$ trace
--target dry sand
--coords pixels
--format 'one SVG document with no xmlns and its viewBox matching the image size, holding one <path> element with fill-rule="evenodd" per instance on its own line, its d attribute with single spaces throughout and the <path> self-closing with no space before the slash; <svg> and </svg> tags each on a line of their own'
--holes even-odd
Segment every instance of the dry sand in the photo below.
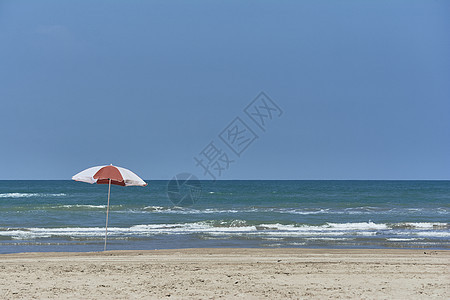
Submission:
<svg viewBox="0 0 450 300">
<path fill-rule="evenodd" d="M 408 250 L 337 250 L 315 249 L 185 249 L 180 250 L 130 251 L 110 251 L 102 253 L 32 253 L 0 255 L 0 299 L 159 299 L 163 298 L 188 299 L 244 298 L 249 299 L 311 298 L 322 299 L 330 298 L 379 299 L 450 299 L 450 251 Z"/>
</svg>

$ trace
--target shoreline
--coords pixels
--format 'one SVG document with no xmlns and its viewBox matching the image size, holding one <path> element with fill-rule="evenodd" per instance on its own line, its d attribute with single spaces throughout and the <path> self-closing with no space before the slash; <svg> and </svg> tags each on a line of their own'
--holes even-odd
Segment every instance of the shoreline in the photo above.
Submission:
<svg viewBox="0 0 450 300">
<path fill-rule="evenodd" d="M 402 248 L 384 247 L 362 248 L 352 247 L 350 248 L 322 247 L 250 247 L 188 247 L 184 248 L 169 248 L 147 249 L 132 249 L 110 250 L 105 251 L 101 250 L 95 251 L 34 251 L 10 252 L 0 253 L 0 259 L 4 256 L 17 254 L 18 255 L 23 255 L 30 254 L 34 255 L 45 254 L 52 254 L 57 255 L 59 254 L 67 256 L 74 255 L 92 254 L 111 253 L 119 253 L 123 254 L 130 253 L 147 253 L 166 251 L 180 251 L 223 250 L 240 250 L 238 249 L 247 250 L 265 250 L 269 251 L 284 250 L 293 250 L 309 252 L 317 252 L 322 253 L 327 251 L 336 253 L 343 252 L 381 252 L 385 251 L 402 252 L 427 252 L 425 253 L 434 252 L 450 252 L 450 249 L 444 248 Z"/>
<path fill-rule="evenodd" d="M 273 298 L 383 298 L 398 299 L 410 297 L 418 298 L 448 298 L 450 294 L 449 282 L 450 274 L 450 250 L 378 249 L 242 248 L 192 248 L 188 249 L 146 250 L 126 250 L 99 252 L 33 252 L 0 254 L 0 280 L 4 283 L 0 288 L 0 296 L 6 299 L 45 298 L 74 298 L 97 299 L 108 297 L 113 299 L 134 298 L 160 299 L 169 297 L 177 299 L 220 298 L 235 298 L 258 299 L 266 297 Z"/>
<path fill-rule="evenodd" d="M 290 247 L 274 248 L 276 247 L 253 247 L 249 248 L 243 247 L 222 247 L 206 248 L 202 247 L 194 248 L 155 249 L 149 250 L 138 250 L 134 249 L 130 250 L 85 251 L 47 251 L 4 253 L 0 253 L 0 257 L 18 255 L 29 255 L 36 256 L 40 254 L 49 254 L 49 256 L 55 256 L 62 255 L 67 256 L 100 255 L 119 255 L 150 254 L 178 252 L 184 252 L 189 253 L 193 252 L 234 253 L 243 253 L 255 251 L 279 252 L 294 253 L 302 252 L 314 254 L 320 254 L 328 252 L 336 254 L 349 254 L 349 252 L 354 252 L 354 254 L 362 253 L 383 252 L 391 252 L 399 254 L 411 254 L 423 252 L 437 252 L 450 253 L 450 249 L 420 248 L 312 248 Z"/>
</svg>

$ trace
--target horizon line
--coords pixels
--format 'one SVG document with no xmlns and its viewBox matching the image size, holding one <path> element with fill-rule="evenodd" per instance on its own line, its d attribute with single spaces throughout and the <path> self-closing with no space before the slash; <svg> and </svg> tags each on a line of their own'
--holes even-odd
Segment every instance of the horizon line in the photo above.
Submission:
<svg viewBox="0 0 450 300">
<path fill-rule="evenodd" d="M 211 182 L 218 181 L 450 181 L 450 179 L 219 179 L 215 180 L 209 179 L 197 179 L 200 181 L 213 181 Z M 69 179 L 0 179 L 0 181 L 73 181 L 75 180 Z M 142 179 L 145 181 L 169 181 L 173 179 L 171 178 L 169 179 Z"/>
</svg>

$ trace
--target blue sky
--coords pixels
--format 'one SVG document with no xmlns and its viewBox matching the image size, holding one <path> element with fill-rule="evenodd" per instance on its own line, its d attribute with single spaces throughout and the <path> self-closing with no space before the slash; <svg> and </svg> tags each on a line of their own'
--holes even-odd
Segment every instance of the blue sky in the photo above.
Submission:
<svg viewBox="0 0 450 300">
<path fill-rule="evenodd" d="M 219 175 L 217 179 L 450 179 L 450 2 L 446 1 L 58 1 L 0 1 L 0 179 L 67 179 L 87 167 L 111 163 L 129 168 L 146 179 L 167 179 L 181 172 L 190 172 L 201 178 L 210 179 L 194 161 L 211 141 L 234 161 Z M 218 136 L 237 116 L 259 136 L 238 158 L 223 144 Z M 244 114 L 244 109 L 262 90 L 284 111 L 280 117 L 274 116 L 264 132 Z"/>
</svg>

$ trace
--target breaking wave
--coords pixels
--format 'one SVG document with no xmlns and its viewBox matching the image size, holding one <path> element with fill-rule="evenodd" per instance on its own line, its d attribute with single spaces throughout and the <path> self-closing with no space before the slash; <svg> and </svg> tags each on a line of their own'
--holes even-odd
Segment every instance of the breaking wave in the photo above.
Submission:
<svg viewBox="0 0 450 300">
<path fill-rule="evenodd" d="M 209 236 L 254 236 L 278 238 L 293 237 L 322 237 L 322 239 L 332 239 L 336 237 L 375 236 L 385 237 L 391 240 L 423 237 L 428 238 L 450 237 L 449 224 L 445 223 L 401 223 L 389 224 L 368 222 L 350 223 L 327 223 L 319 225 L 291 224 L 255 224 L 242 220 L 212 220 L 201 222 L 166 224 L 144 224 L 127 227 L 112 227 L 107 229 L 110 236 L 138 236 L 142 237 L 160 235 L 201 234 Z M 52 237 L 65 237 L 69 238 L 88 237 L 100 237 L 104 235 L 104 227 L 66 227 L 62 228 L 0 228 L 0 236 L 15 239 L 28 239 Z"/>
<path fill-rule="evenodd" d="M 21 198 L 40 197 L 62 197 L 67 195 L 63 193 L 48 194 L 42 193 L 0 193 L 0 198 Z"/>
</svg>

